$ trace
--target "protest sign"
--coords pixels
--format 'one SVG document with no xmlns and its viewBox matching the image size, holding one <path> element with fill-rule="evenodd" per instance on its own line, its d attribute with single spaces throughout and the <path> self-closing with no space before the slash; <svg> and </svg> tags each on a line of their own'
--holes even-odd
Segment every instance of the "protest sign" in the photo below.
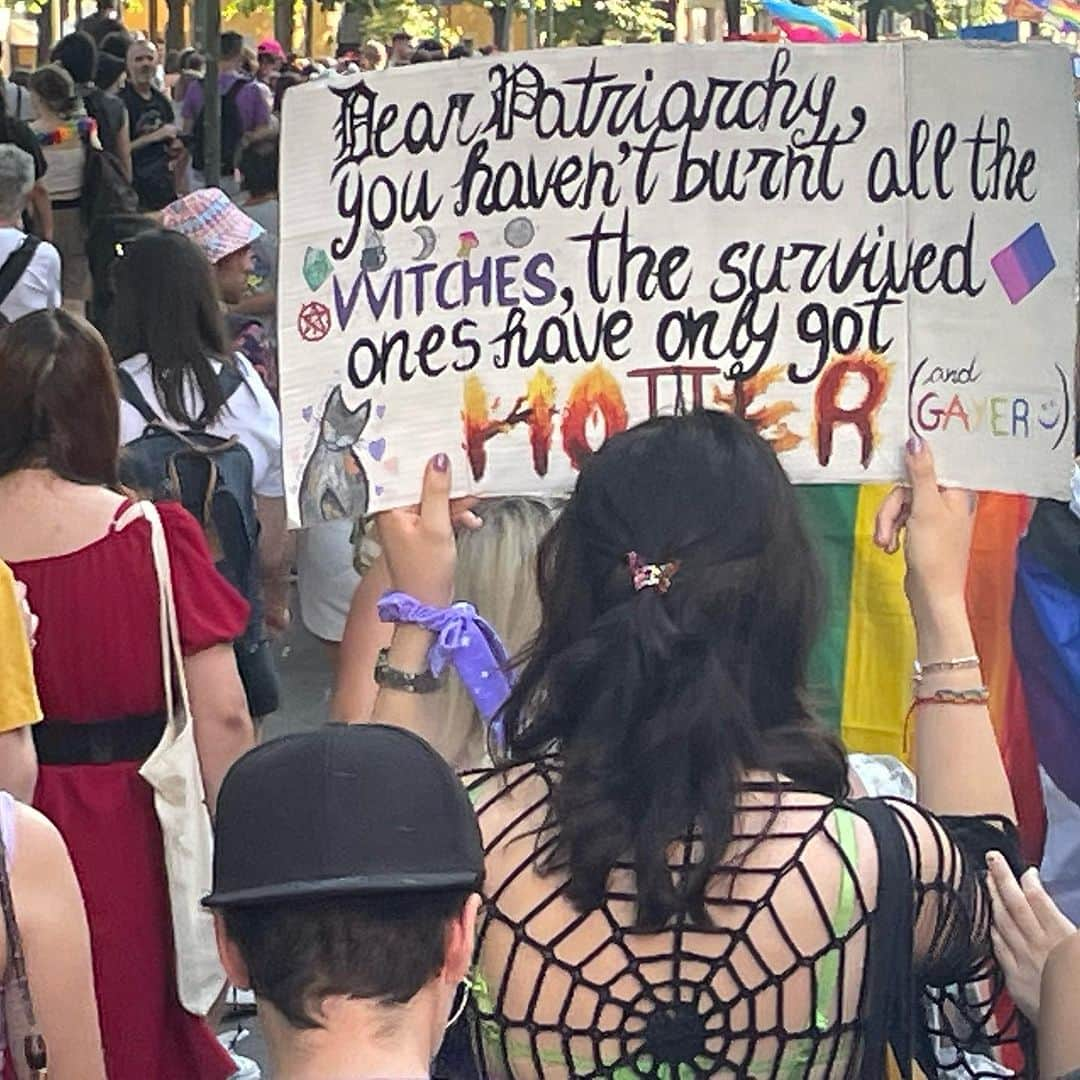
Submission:
<svg viewBox="0 0 1080 1080">
<path fill-rule="evenodd" d="M 457 491 L 485 494 L 564 492 L 606 437 L 653 414 L 701 406 L 733 410 L 761 431 L 796 482 L 871 482 L 898 476 L 903 444 L 913 430 L 931 440 L 946 481 L 972 487 L 1057 496 L 1066 493 L 1073 451 L 1077 252 L 1077 136 L 1069 55 L 1058 48 L 919 43 L 860 47 L 733 45 L 550 50 L 335 78 L 289 91 L 284 118 L 279 314 L 286 483 L 292 521 L 306 524 L 413 501 L 425 461 L 440 450 L 451 454 Z"/>
</svg>

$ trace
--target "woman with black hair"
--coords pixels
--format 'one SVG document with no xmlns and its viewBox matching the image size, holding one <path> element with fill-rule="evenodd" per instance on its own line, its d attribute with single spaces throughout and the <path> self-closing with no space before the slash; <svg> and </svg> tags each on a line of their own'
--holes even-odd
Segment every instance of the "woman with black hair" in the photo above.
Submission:
<svg viewBox="0 0 1080 1080">
<path fill-rule="evenodd" d="M 263 622 L 280 629 L 288 621 L 285 579 L 285 520 L 279 411 L 260 377 L 244 355 L 230 352 L 214 270 L 196 243 L 177 232 L 162 229 L 147 231 L 126 244 L 112 271 L 116 294 L 111 343 L 123 379 L 130 379 L 153 414 L 166 426 L 178 430 L 197 430 L 226 439 L 234 438 L 247 450 L 252 462 L 252 488 L 260 528 L 258 552 L 263 610 L 254 609 L 245 638 L 237 642 L 237 659 L 253 717 L 262 718 L 278 708 L 278 682 Z M 148 422 L 131 400 L 123 400 L 120 409 L 120 440 L 125 445 L 142 435 Z M 226 376 L 239 385 L 226 397 Z"/>
<path fill-rule="evenodd" d="M 497 1076 L 816 1077 L 883 1077 L 889 1055 L 932 1076 L 1001 1076 L 1000 1056 L 1022 1076 L 1031 1031 L 996 998 L 1001 978 L 992 957 L 984 859 L 990 848 L 1016 854 L 1012 798 L 992 728 L 963 598 L 975 500 L 965 492 L 938 490 L 930 448 L 916 438 L 906 453 L 912 487 L 894 491 L 880 511 L 876 541 L 895 554 L 902 527 L 919 660 L 913 713 L 921 806 L 897 799 L 849 800 L 844 748 L 810 715 L 805 669 L 820 606 L 820 578 L 791 486 L 771 448 L 743 422 L 722 412 L 697 413 L 655 419 L 612 438 L 584 464 L 572 498 L 540 549 L 541 627 L 500 716 L 506 745 L 494 747 L 496 768 L 468 777 L 487 849 L 486 899 L 471 990 L 484 1067 Z M 454 599 L 449 460 L 441 454 L 428 466 L 420 508 L 381 514 L 379 530 L 393 586 L 430 609 Z M 400 600 L 393 644 L 380 662 L 375 719 L 434 734 L 442 719 L 426 690 L 431 635 L 414 605 Z"/>
</svg>

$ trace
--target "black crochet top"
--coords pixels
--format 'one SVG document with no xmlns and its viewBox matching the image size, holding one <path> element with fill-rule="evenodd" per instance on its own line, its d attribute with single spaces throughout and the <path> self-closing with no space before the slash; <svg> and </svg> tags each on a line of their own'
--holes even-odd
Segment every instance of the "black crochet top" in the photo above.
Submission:
<svg viewBox="0 0 1080 1080">
<path fill-rule="evenodd" d="M 1010 847 L 1000 828 L 980 818 L 943 822 L 910 802 L 889 800 L 911 859 L 906 883 L 890 881 L 876 839 L 857 802 L 846 804 L 770 781 L 745 784 L 732 845 L 714 874 L 707 901 L 711 927 L 676 918 L 658 933 L 636 930 L 634 876 L 631 863 L 617 865 L 600 908 L 582 913 L 566 899 L 566 873 L 544 866 L 557 835 L 549 818 L 550 794 L 559 773 L 555 758 L 466 776 L 483 829 L 488 868 L 473 984 L 473 1024 L 482 1073 L 494 1077 L 597 1077 L 684 1080 L 699 1077 L 884 1077 L 882 1026 L 867 1020 L 890 1009 L 889 986 L 916 986 L 906 1013 L 917 1018 L 927 1074 L 951 1077 L 1033 1076 L 1030 1031 L 1005 997 L 989 946 L 989 906 L 982 871 L 985 850 Z M 695 859 L 695 832 L 690 828 L 669 847 L 669 868 L 676 877 Z M 883 925 L 878 879 L 894 892 L 909 927 Z"/>
</svg>

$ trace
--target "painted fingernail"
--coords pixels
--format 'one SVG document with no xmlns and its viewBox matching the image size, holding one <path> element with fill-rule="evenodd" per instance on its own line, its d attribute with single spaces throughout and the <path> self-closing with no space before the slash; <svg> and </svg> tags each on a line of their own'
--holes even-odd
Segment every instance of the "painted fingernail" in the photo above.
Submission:
<svg viewBox="0 0 1080 1080">
<path fill-rule="evenodd" d="M 449 460 L 447 454 L 441 453 L 435 456 L 432 463 L 434 470 L 441 473 L 446 472 L 449 466 Z"/>
<path fill-rule="evenodd" d="M 914 434 L 907 440 L 906 447 L 908 453 L 913 455 L 918 454 L 922 450 L 924 443 L 920 436 Z"/>
</svg>

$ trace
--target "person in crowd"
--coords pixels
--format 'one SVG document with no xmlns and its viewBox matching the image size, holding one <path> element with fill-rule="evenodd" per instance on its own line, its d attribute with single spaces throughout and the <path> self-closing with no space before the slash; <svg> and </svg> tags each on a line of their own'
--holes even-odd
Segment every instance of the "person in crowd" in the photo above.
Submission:
<svg viewBox="0 0 1080 1080">
<path fill-rule="evenodd" d="M 75 84 L 75 91 L 84 112 L 96 122 L 98 137 L 102 148 L 116 157 L 126 178 L 131 179 L 131 156 L 127 122 L 123 102 L 117 97 L 108 95 L 93 82 L 97 64 L 97 47 L 93 39 L 84 33 L 77 32 L 65 36 L 54 46 L 50 56 L 51 62 L 60 66 L 70 75 Z"/>
<path fill-rule="evenodd" d="M 96 122 L 83 109 L 70 74 L 60 65 L 48 65 L 33 72 L 30 85 L 36 116 L 31 128 L 37 138 L 47 166 L 44 178 L 51 202 L 54 241 L 61 258 L 63 304 L 71 311 L 81 315 L 92 291 L 80 205 L 85 171 L 85 142 L 99 146 Z"/>
<path fill-rule="evenodd" d="M 134 185 L 142 210 L 159 211 L 177 198 L 176 169 L 182 167 L 180 160 L 184 152 L 171 101 L 153 85 L 157 62 L 157 51 L 152 42 L 139 40 L 131 43 L 127 58 L 128 83 L 122 95 L 129 121 Z"/>
<path fill-rule="evenodd" d="M 437 39 L 431 38 L 420 40 L 417 46 L 417 51 L 425 53 L 428 59 L 434 61 L 446 60 L 446 53 L 442 42 Z"/>
<path fill-rule="evenodd" d="M 1027 1029 L 987 1030 L 989 1006 L 974 1015 L 963 1004 L 968 983 L 993 974 L 984 853 L 998 848 L 1017 858 L 1013 802 L 990 720 L 963 599 L 974 505 L 967 492 L 939 490 L 929 446 L 913 438 L 906 457 L 912 488 L 893 491 L 880 510 L 875 540 L 887 551 L 897 551 L 903 524 L 908 589 L 923 667 L 914 717 L 921 806 L 895 799 L 847 801 L 847 762 L 841 745 L 811 718 L 806 707 L 805 666 L 818 608 L 818 575 L 790 484 L 770 446 L 739 419 L 717 411 L 654 419 L 613 437 L 584 464 L 572 498 L 540 549 L 541 626 L 500 717 L 504 732 L 494 768 L 468 780 L 488 851 L 474 1001 L 488 1069 L 521 1077 L 559 1071 L 612 1073 L 662 1061 L 670 1070 L 801 1076 L 825 1060 L 834 1071 L 883 1068 L 893 988 L 911 1009 L 896 1022 L 929 1024 L 918 1002 L 921 987 L 938 987 L 933 1046 L 1028 1049 Z M 419 508 L 385 512 L 377 522 L 392 585 L 426 607 L 443 608 L 454 595 L 455 546 L 451 523 L 449 459 L 441 454 L 429 465 Z M 431 632 L 401 620 L 379 669 L 375 720 L 435 735 L 444 715 L 428 665 Z"/>
<path fill-rule="evenodd" d="M 41 813 L 16 801 L 9 792 L 0 790 L 0 879 L 4 884 L 0 891 L 0 975 L 5 989 L 4 1010 L 0 1017 L 0 1070 L 12 1077 L 45 1076 L 34 1068 L 47 1063 L 48 1076 L 60 1080 L 106 1080 L 94 990 L 90 938 L 83 901 L 71 858 L 56 827 Z"/>
<path fill-rule="evenodd" d="M 112 56 L 126 63 L 128 51 L 135 38 L 123 28 L 109 33 L 99 44 L 99 56 L 104 53 Z"/>
<path fill-rule="evenodd" d="M 43 178 L 47 170 L 47 164 L 36 134 L 27 123 L 7 113 L 7 101 L 0 97 L 0 145 L 12 145 L 31 156 L 34 170 L 34 184 L 27 200 L 27 210 L 23 217 L 23 228 L 42 239 L 51 240 L 53 232 L 52 206 L 48 190 Z M 30 91 L 26 88 L 26 95 L 29 101 Z"/>
<path fill-rule="evenodd" d="M 169 49 L 166 54 L 163 66 L 163 75 L 162 86 L 167 95 L 171 96 L 172 89 L 179 80 L 181 72 L 181 61 L 182 51 L 175 49 Z"/>
<path fill-rule="evenodd" d="M 259 43 L 257 53 L 257 67 L 255 78 L 258 87 L 264 98 L 268 110 L 272 111 L 274 86 L 285 62 L 285 51 L 277 40 L 272 38 L 267 38 Z"/>
<path fill-rule="evenodd" d="M 264 378 L 272 393 L 276 393 L 276 358 L 271 334 L 251 312 L 252 307 L 264 310 L 272 305 L 274 297 L 266 295 L 266 290 L 252 294 L 251 285 L 256 273 L 255 246 L 264 238 L 263 226 L 239 209 L 221 189 L 204 188 L 178 200 L 163 210 L 162 225 L 183 233 L 195 241 L 213 267 L 226 320 L 226 326 L 233 351 L 242 352 Z"/>
<path fill-rule="evenodd" d="M 61 306 L 61 264 L 59 252 L 52 244 L 27 234 L 22 226 L 26 205 L 35 185 L 33 160 L 29 154 L 11 144 L 0 144 L 0 324 L 7 324 L 32 311 Z"/>
<path fill-rule="evenodd" d="M 96 11 L 90 15 L 80 19 L 77 25 L 77 30 L 89 35 L 96 44 L 100 44 L 108 34 L 124 29 L 117 8 L 116 0 L 97 0 Z"/>
<path fill-rule="evenodd" d="M 361 70 L 370 71 L 380 70 L 386 66 L 386 50 L 378 41 L 369 41 L 360 47 L 357 60 Z"/>
<path fill-rule="evenodd" d="M 13 119 L 26 122 L 33 119 L 33 115 L 28 91 L 16 82 L 14 76 L 7 78 L 0 72 L 0 92 L 7 115 Z M 3 47 L 0 43 L 0 59 L 3 55 Z"/>
<path fill-rule="evenodd" d="M 498 633 L 510 656 L 517 656 L 531 643 L 540 625 L 540 603 L 536 585 L 536 562 L 541 542 L 554 523 L 557 511 L 549 501 L 524 496 L 482 499 L 457 521 L 455 595 L 469 600 Z M 348 723 L 370 718 L 378 690 L 373 674 L 379 651 L 390 646 L 394 627 L 373 617 L 378 599 L 390 586 L 385 560 L 376 556 L 355 589 L 347 591 L 352 600 L 343 634 L 339 629 L 341 659 L 332 707 L 334 720 Z M 335 597 L 329 572 L 337 563 L 329 552 L 331 531 L 339 526 L 333 522 L 300 531 L 298 538 L 298 562 L 301 615 L 308 629 L 323 639 L 332 637 L 324 631 L 339 625 L 345 592 L 342 586 Z M 488 763 L 487 731 L 460 680 L 453 675 L 440 695 L 445 698 L 445 720 L 431 742 L 458 769 L 478 768 Z"/>
<path fill-rule="evenodd" d="M 473 57 L 473 50 L 471 44 L 460 42 L 452 46 L 448 53 L 448 59 L 452 60 L 463 59 L 467 59 Z"/>
<path fill-rule="evenodd" d="M 322 1080 L 329 1077 L 426 1077 L 470 968 L 484 861 L 477 821 L 464 791 L 453 772 L 430 746 L 409 733 L 383 726 L 337 727 L 287 736 L 258 747 L 234 765 L 223 785 L 216 824 L 213 891 L 205 902 L 215 913 L 220 957 L 234 985 L 254 987 L 274 1075 L 297 1080 Z"/>
<path fill-rule="evenodd" d="M 291 71 L 284 71 L 279 76 L 275 83 L 273 111 L 279 122 L 282 114 L 282 103 L 286 92 L 290 89 L 305 82 L 304 77 L 298 73 Z"/>
<path fill-rule="evenodd" d="M 159 598 L 147 519 L 118 488 L 119 396 L 112 358 L 97 332 L 86 322 L 61 309 L 27 314 L 4 331 L 0 346 L 0 555 L 27 586 L 30 603 L 40 618 L 33 667 L 45 719 L 33 729 L 38 771 L 34 805 L 56 825 L 72 854 L 89 921 L 99 1017 L 108 1076 L 189 1080 L 193 1076 L 224 1080 L 235 1068 L 205 1022 L 182 1009 L 174 983 L 173 944 L 162 842 L 151 788 L 138 775 L 139 767 L 159 742 L 165 724 L 159 628 Z M 254 743 L 232 645 L 247 622 L 247 604 L 215 571 L 202 530 L 177 504 L 163 503 L 159 508 L 169 550 L 187 683 L 197 724 L 194 732 L 208 804 L 212 812 L 222 778 L 233 761 Z"/>
<path fill-rule="evenodd" d="M 275 133 L 267 132 L 253 138 L 242 150 L 239 163 L 244 213 L 264 230 L 251 245 L 252 269 L 247 276 L 245 294 L 228 305 L 228 322 L 236 348 L 250 358 L 276 398 L 278 391 L 276 328 L 276 308 L 279 230 L 278 178 L 279 174 L 279 136 Z"/>
<path fill-rule="evenodd" d="M 0 561 L 0 684 L 5 688 L 0 700 L 0 791 L 7 792 L 24 803 L 31 803 L 37 779 L 37 763 L 32 740 L 32 726 L 41 720 L 41 710 L 34 679 L 31 653 L 37 620 L 28 607 L 25 584 L 16 581 L 9 567 Z"/>
<path fill-rule="evenodd" d="M 411 63 L 413 51 L 412 36 L 404 30 L 399 30 L 392 35 L 387 61 L 387 67 L 393 67 L 406 66 Z"/>
<path fill-rule="evenodd" d="M 233 196 L 238 190 L 233 176 L 238 152 L 244 137 L 270 125 L 270 108 L 255 81 L 242 73 L 243 39 L 239 33 L 227 31 L 220 35 L 219 90 L 221 98 L 221 138 L 222 188 Z M 194 135 L 196 144 L 193 151 L 194 165 L 197 172 L 201 171 L 202 159 L 199 144 L 202 136 L 203 90 L 201 81 L 193 80 L 186 89 L 181 108 L 181 116 L 185 134 Z"/>
<path fill-rule="evenodd" d="M 278 684 L 267 633 L 287 626 L 287 553 L 279 412 L 261 378 L 243 355 L 230 352 L 213 271 L 195 238 L 210 242 L 200 229 L 216 230 L 217 242 L 227 247 L 238 240 L 235 228 L 250 220 L 225 199 L 236 219 L 205 217 L 191 238 L 169 229 L 147 231 L 128 244 L 114 268 L 117 297 L 114 315 L 113 352 L 154 414 L 166 425 L 181 430 L 200 424 L 208 434 L 226 438 L 236 437 L 251 455 L 253 494 L 260 528 L 258 554 L 261 584 L 246 632 L 237 644 L 237 657 L 252 715 L 260 719 L 278 708 Z M 126 445 L 141 435 L 148 422 L 127 399 L 120 406 L 120 439 Z M 225 403 L 220 381 L 226 365 L 239 376 L 241 384 Z"/>
<path fill-rule="evenodd" d="M 182 103 L 189 87 L 193 81 L 201 80 L 205 71 L 205 61 L 202 55 L 194 48 L 188 48 L 181 53 L 179 61 L 180 67 L 177 79 L 173 82 L 170 93 L 171 99 L 178 108 Z"/>
<path fill-rule="evenodd" d="M 98 54 L 97 65 L 95 71 L 95 84 L 107 95 L 114 97 L 122 97 L 122 92 L 125 87 L 127 78 L 127 67 L 124 61 L 103 51 Z"/>
</svg>

